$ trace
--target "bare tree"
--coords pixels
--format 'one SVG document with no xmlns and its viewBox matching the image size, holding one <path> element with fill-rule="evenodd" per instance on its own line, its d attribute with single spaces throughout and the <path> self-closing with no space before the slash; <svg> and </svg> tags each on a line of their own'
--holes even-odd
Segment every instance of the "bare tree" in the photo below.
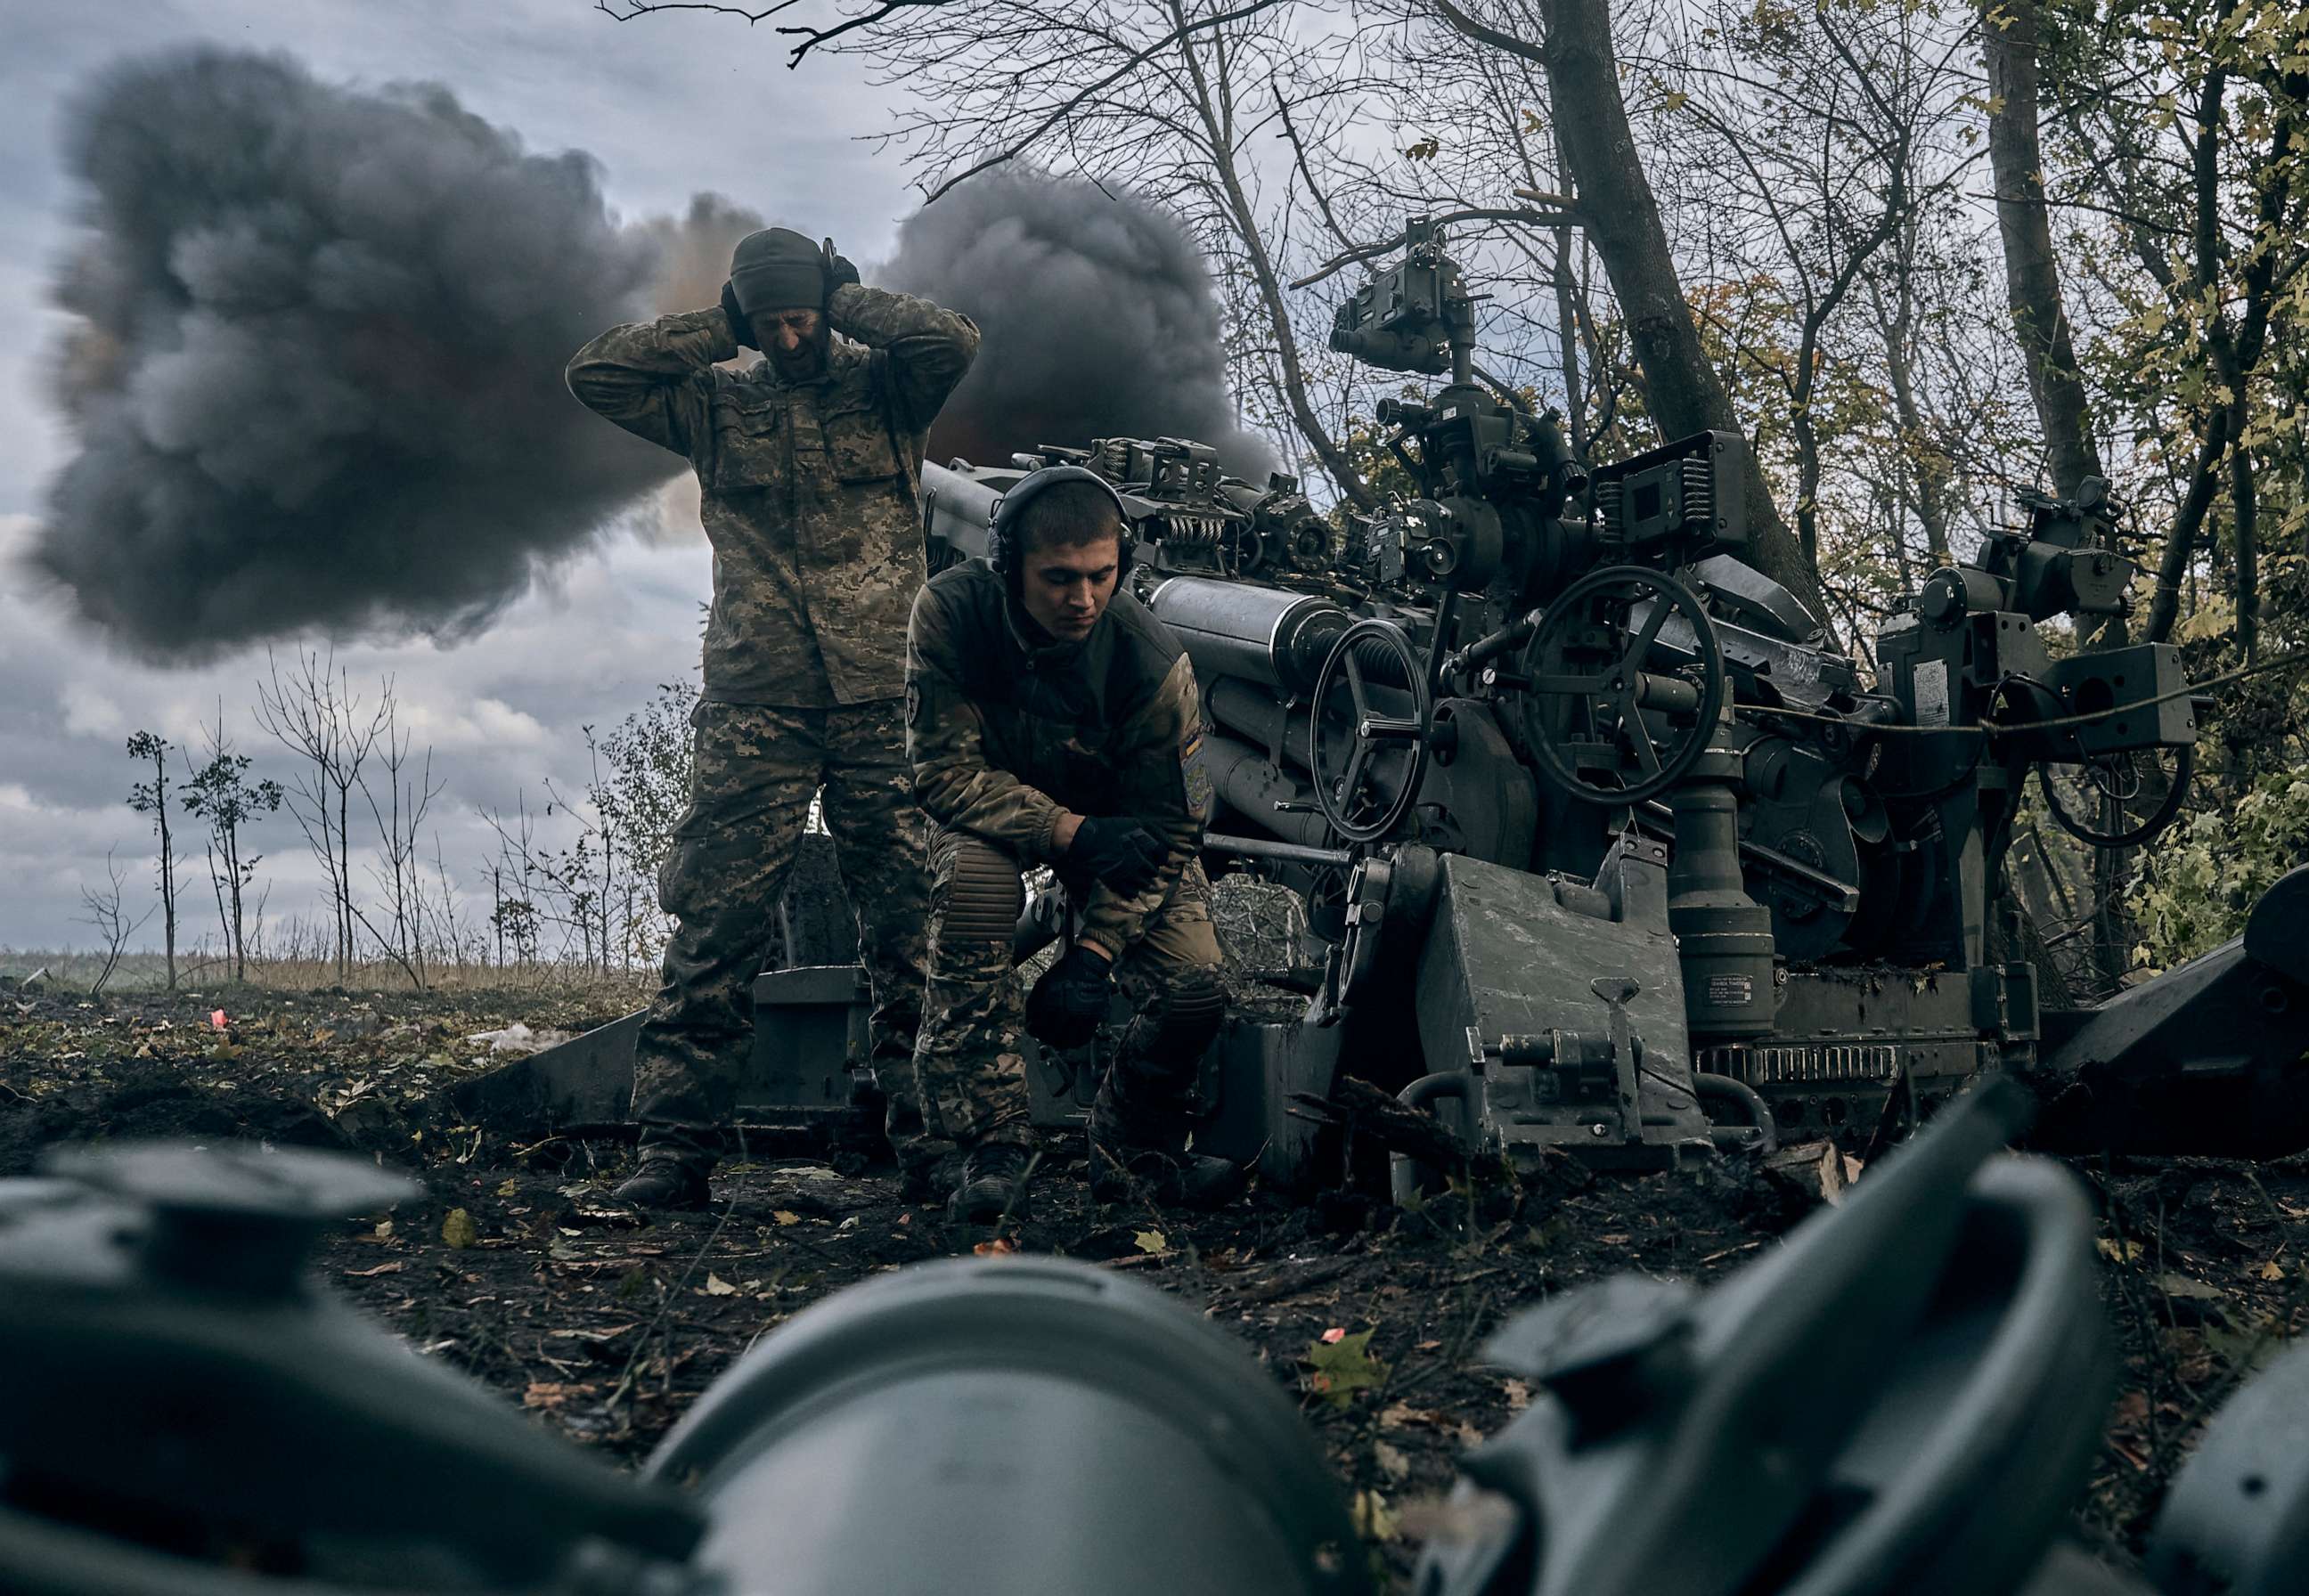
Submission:
<svg viewBox="0 0 2309 1596">
<path fill-rule="evenodd" d="M 348 974 L 356 953 L 358 914 L 350 849 L 350 797 L 360 783 L 363 768 L 385 728 L 382 709 L 371 710 L 364 719 L 362 704 L 350 688 L 349 675 L 337 668 L 333 657 L 303 650 L 285 678 L 279 662 L 268 651 L 268 680 L 259 684 L 256 719 L 264 730 L 305 763 L 286 790 L 287 803 L 324 874 L 329 893 L 335 931 L 333 954 L 339 977 Z"/>
<path fill-rule="evenodd" d="M 84 912 L 74 919 L 97 929 L 104 951 L 104 963 L 91 989 L 92 995 L 100 994 L 114 974 L 129 942 L 155 910 L 148 908 L 143 915 L 132 917 L 123 905 L 125 877 L 110 850 L 107 851 L 107 886 L 99 892 L 83 884 L 79 892 Z"/>
<path fill-rule="evenodd" d="M 169 811 L 169 781 L 167 757 L 176 748 L 160 735 L 142 729 L 130 737 L 125 748 L 131 758 L 151 763 L 153 770 L 152 780 L 134 784 L 129 800 L 132 810 L 151 815 L 160 846 L 156 867 L 163 919 L 168 988 L 173 990 L 177 983 L 177 936 L 178 922 L 173 842 Z"/>
<path fill-rule="evenodd" d="M 446 784 L 432 775 L 432 747 L 415 753 L 412 735 L 399 726 L 395 681 L 389 676 L 382 679 L 373 723 L 376 783 L 357 764 L 354 776 L 378 835 L 378 860 L 369 867 L 373 884 L 382 892 L 391 927 L 371 922 L 364 911 L 356 915 L 386 954 L 420 988 L 426 984 L 426 891 L 419 845 L 425 816 Z M 385 789 L 381 799 L 376 786 Z"/>
</svg>

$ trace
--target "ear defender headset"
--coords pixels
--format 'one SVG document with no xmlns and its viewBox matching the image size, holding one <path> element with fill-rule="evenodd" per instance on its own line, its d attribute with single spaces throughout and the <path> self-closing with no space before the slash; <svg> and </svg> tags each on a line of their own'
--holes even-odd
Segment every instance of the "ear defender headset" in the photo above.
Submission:
<svg viewBox="0 0 2309 1596">
<path fill-rule="evenodd" d="M 1116 585 L 1120 591 L 1132 565 L 1134 538 L 1127 508 L 1112 486 L 1094 471 L 1078 465 L 1062 464 L 1038 469 L 1022 479 L 995 501 L 988 527 L 987 556 L 990 565 L 1015 593 L 1023 574 L 1020 520 L 1025 506 L 1044 489 L 1066 482 L 1083 481 L 1095 484 L 1112 504 L 1120 524 Z"/>
</svg>

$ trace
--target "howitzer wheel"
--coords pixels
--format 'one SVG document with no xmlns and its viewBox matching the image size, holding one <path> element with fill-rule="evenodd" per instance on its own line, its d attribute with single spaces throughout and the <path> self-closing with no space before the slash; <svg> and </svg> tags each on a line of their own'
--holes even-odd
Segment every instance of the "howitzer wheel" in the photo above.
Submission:
<svg viewBox="0 0 2309 1596">
<path fill-rule="evenodd" d="M 2193 776 L 2193 747 L 2184 745 L 2174 749 L 2145 748 L 2093 755 L 2080 762 L 2047 762 L 2037 766 L 2038 781 L 2048 810 L 2063 830 L 2088 846 L 2114 850 L 2140 845 L 2162 833 L 2177 816 L 2188 795 Z M 2175 756 L 2168 767 L 2160 756 L 2169 752 Z"/>
<path fill-rule="evenodd" d="M 1662 796 L 1684 779 L 1706 751 L 1717 727 L 1726 687 L 1723 651 L 1699 598 L 1688 585 L 1665 573 L 1623 565 L 1599 569 L 1576 582 L 1551 604 L 1525 653 L 1526 739 L 1539 770 L 1561 789 L 1579 800 L 1607 806 L 1632 805 Z M 1646 671 L 1644 663 L 1670 615 L 1682 618 L 1695 641 L 1696 660 L 1667 672 Z M 1615 785 L 1583 772 L 1569 755 L 1569 746 L 1583 743 L 1635 761 L 1637 776 Z M 1652 608 L 1639 626 L 1630 625 L 1631 612 L 1647 600 Z M 1655 720 L 1665 726 L 1665 735 L 1655 735 Z"/>
<path fill-rule="evenodd" d="M 1419 654 L 1400 625 L 1382 619 L 1365 619 L 1350 627 L 1331 649 L 1318 675 L 1312 695 L 1309 754 L 1318 805 L 1336 835 L 1348 841 L 1371 842 L 1389 836 L 1411 812 L 1425 773 L 1433 724 L 1432 698 Z M 1408 715 L 1383 713 L 1377 699 L 1381 690 L 1407 700 Z M 1345 731 L 1329 722 L 1336 708 Z"/>
</svg>

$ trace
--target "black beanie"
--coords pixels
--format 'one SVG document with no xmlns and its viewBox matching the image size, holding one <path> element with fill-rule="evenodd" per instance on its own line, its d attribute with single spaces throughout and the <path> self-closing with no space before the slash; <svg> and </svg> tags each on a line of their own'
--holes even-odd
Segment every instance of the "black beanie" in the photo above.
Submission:
<svg viewBox="0 0 2309 1596">
<path fill-rule="evenodd" d="M 790 229 L 774 228 L 753 232 L 740 240 L 734 249 L 730 277 L 739 305 L 748 315 L 793 308 L 822 309 L 827 295 L 822 248 L 806 237 Z"/>
</svg>

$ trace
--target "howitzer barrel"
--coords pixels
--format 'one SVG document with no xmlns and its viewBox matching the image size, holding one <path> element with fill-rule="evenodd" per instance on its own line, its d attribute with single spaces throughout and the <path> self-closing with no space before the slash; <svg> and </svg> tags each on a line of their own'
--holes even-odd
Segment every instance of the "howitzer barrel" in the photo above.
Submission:
<svg viewBox="0 0 2309 1596">
<path fill-rule="evenodd" d="M 1352 625 L 1353 617 L 1327 599 L 1245 583 L 1180 575 L 1163 582 L 1151 595 L 1150 607 L 1186 647 L 1200 680 L 1206 685 L 1221 677 L 1236 677 L 1294 693 L 1310 688 L 1332 644 Z"/>
<path fill-rule="evenodd" d="M 1156 1292 L 1089 1266 L 1047 1257 L 936 1264 L 844 1292 L 798 1316 L 711 1388 L 653 1456 L 647 1472 L 670 1480 L 698 1476 L 711 1527 L 696 1562 L 725 1576 L 733 1593 L 778 1591 L 1206 1592 L 1353 1592 L 1369 1590 L 1343 1503 L 1310 1436 L 1277 1388 L 1232 1344 Z"/>
</svg>

